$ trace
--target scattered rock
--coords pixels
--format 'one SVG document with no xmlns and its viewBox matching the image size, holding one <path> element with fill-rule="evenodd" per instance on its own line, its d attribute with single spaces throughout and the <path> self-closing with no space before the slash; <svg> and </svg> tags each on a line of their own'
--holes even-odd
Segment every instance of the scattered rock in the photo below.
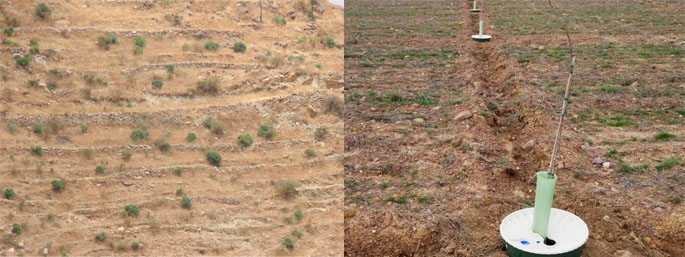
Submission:
<svg viewBox="0 0 685 257">
<path fill-rule="evenodd" d="M 606 215 L 601 219 L 604 220 L 606 222 L 608 222 L 610 218 L 608 217 L 610 216 Z"/>
<path fill-rule="evenodd" d="M 13 249 L 15 248 L 9 248 L 7 252 L 8 256 L 12 256 L 13 255 L 15 250 Z"/>
<path fill-rule="evenodd" d="M 24 247 L 24 243 L 25 242 L 21 241 L 17 244 L 18 247 L 23 248 Z"/>
<path fill-rule="evenodd" d="M 545 46 L 539 46 L 538 49 L 540 51 L 544 51 L 545 50 Z"/>
<path fill-rule="evenodd" d="M 535 141 L 531 139 L 532 140 L 529 140 L 524 144 L 523 149 L 526 150 L 530 150 L 534 148 L 535 146 Z"/>
<path fill-rule="evenodd" d="M 565 167 L 565 163 L 563 161 L 559 161 L 558 163 L 557 161 L 557 169 L 564 169 Z"/>
<path fill-rule="evenodd" d="M 616 252 L 615 252 L 614 256 L 617 257 L 632 257 L 633 255 L 630 251 L 626 250 L 620 250 Z"/>
<path fill-rule="evenodd" d="M 454 119 L 455 121 L 459 121 L 471 118 L 473 115 L 473 113 L 472 112 L 467 110 L 468 111 L 464 111 L 460 112 L 456 115 Z"/>
<path fill-rule="evenodd" d="M 345 207 L 344 210 L 344 218 L 346 219 L 351 218 L 355 216 L 356 216 L 357 210 L 354 208 L 349 207 Z"/>
<path fill-rule="evenodd" d="M 413 121 L 417 123 L 423 123 L 424 121 L 424 119 L 422 118 L 415 118 Z"/>
<path fill-rule="evenodd" d="M 48 248 L 44 248 L 43 251 L 43 255 L 48 255 Z"/>
<path fill-rule="evenodd" d="M 125 186 L 129 186 L 133 185 L 133 183 L 125 181 L 122 180 L 121 183 Z"/>
<path fill-rule="evenodd" d="M 601 157 L 597 157 L 592 160 L 592 164 L 596 165 L 600 165 L 604 163 L 604 162 Z"/>
<path fill-rule="evenodd" d="M 655 209 L 654 207 L 654 212 L 659 213 L 660 213 L 664 212 L 664 208 L 660 207 L 656 207 Z"/>
<path fill-rule="evenodd" d="M 71 141 L 68 135 L 59 135 L 56 137 L 57 141 L 62 142 L 69 142 Z"/>
<path fill-rule="evenodd" d="M 611 163 L 609 162 L 605 162 L 601 165 L 605 168 L 610 168 L 611 167 Z"/>
</svg>

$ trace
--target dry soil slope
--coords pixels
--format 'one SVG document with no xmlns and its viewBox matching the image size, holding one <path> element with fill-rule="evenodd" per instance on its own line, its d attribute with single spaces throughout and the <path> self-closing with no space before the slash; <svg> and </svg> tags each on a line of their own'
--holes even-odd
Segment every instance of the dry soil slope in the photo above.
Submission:
<svg viewBox="0 0 685 257">
<path fill-rule="evenodd" d="M 4 20 L 16 18 L 19 24 L 2 23 L 3 28 L 15 25 L 13 35 L 2 34 L 0 72 L 6 79 L 0 83 L 2 91 L 0 189 L 12 188 L 17 196 L 0 200 L 3 212 L 1 230 L 4 237 L 0 252 L 7 255 L 12 247 L 15 254 L 40 255 L 46 246 L 50 254 L 89 255 L 195 255 L 200 254 L 223 255 L 337 255 L 342 253 L 342 162 L 343 124 L 337 111 L 328 107 L 330 97 L 342 97 L 342 45 L 326 45 L 326 37 L 342 43 L 343 27 L 342 9 L 326 3 L 316 8 L 313 22 L 290 1 L 270 1 L 264 8 L 264 23 L 258 23 L 259 11 L 257 3 L 240 3 L 225 1 L 45 1 L 53 12 L 47 20 L 33 18 L 36 1 L 3 1 L 0 6 Z M 289 201 L 280 196 L 275 184 L 284 179 L 299 183 L 297 196 Z M 28 69 L 19 67 L 13 58 L 14 53 L 29 54 L 30 40 L 37 40 L 40 50 L 32 56 Z M 97 46 L 97 37 L 107 33 L 116 33 L 119 43 L 105 50 Z M 197 89 L 196 82 L 212 77 L 220 81 L 216 92 L 206 93 Z M 202 126 L 206 117 L 223 124 L 225 131 L 219 136 Z M 219 167 L 210 165 L 203 154 L 211 149 L 224 157 Z M 273 139 L 256 136 L 260 124 L 272 125 L 276 131 Z M 124 218 L 121 213 L 127 204 L 136 204 L 141 208 L 138 217 Z M 175 191 L 180 188 L 192 199 L 192 209 L 183 209 Z M 144 126 L 149 134 L 146 140 L 131 140 L 132 130 Z M 255 142 L 249 147 L 240 146 L 236 139 L 240 134 L 251 134 Z M 298 207 L 305 218 L 292 224 L 284 223 L 283 218 L 292 215 Z M 66 186 L 61 194 L 52 190 L 50 181 L 65 178 Z M 146 39 L 142 53 L 134 54 L 134 36 Z M 295 249 L 285 251 L 281 241 L 286 235 L 295 239 Z M 240 54 L 231 49 L 238 40 L 246 44 L 248 50 Z M 10 236 L 12 223 L 23 224 L 22 235 Z M 210 39 L 222 47 L 212 52 L 203 47 Z M 105 232 L 109 238 L 103 243 L 94 239 L 95 232 Z M 30 153 L 30 146 L 42 146 L 42 157 Z M 162 151 L 154 142 L 169 141 L 169 151 Z M 328 133 L 317 140 L 313 134 L 324 126 Z M 44 137 L 33 132 L 34 124 L 42 124 Z M 129 245 L 136 240 L 144 246 L 134 252 Z M 304 233 L 299 240 L 290 234 L 294 228 Z M 83 79 L 83 75 L 93 75 L 97 80 L 90 84 Z M 191 132 L 197 135 L 195 142 L 186 141 L 186 135 Z M 286 18 L 286 25 L 278 25 L 272 17 Z M 318 157 L 305 156 L 305 149 L 313 149 Z M 161 89 L 151 86 L 154 79 L 162 80 Z M 104 174 L 94 172 L 97 165 L 106 166 Z M 122 150 L 132 153 L 130 160 L 122 159 Z M 38 86 L 29 86 L 27 80 L 39 80 Z M 184 168 L 181 176 L 174 174 L 175 167 Z M 167 65 L 173 65 L 175 71 L 169 77 Z"/>
</svg>

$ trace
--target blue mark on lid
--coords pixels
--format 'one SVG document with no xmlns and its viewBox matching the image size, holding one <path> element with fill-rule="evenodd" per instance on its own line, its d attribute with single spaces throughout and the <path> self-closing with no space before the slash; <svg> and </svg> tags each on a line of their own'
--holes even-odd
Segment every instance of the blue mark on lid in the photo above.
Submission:
<svg viewBox="0 0 685 257">
<path fill-rule="evenodd" d="M 526 245 L 531 244 L 527 241 L 521 241 L 522 246 L 523 245 Z"/>
<path fill-rule="evenodd" d="M 541 242 L 539 241 L 535 242 L 539 244 Z"/>
</svg>

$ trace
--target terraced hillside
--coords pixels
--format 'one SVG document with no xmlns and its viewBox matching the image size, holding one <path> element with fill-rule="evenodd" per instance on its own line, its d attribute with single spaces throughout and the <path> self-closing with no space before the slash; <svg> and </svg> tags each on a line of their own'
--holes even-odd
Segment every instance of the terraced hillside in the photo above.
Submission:
<svg viewBox="0 0 685 257">
<path fill-rule="evenodd" d="M 0 255 L 223 255 L 341 255 L 343 247 L 343 184 L 342 169 L 343 135 L 342 108 L 343 62 L 343 10 L 324 1 L 313 7 L 306 1 L 265 1 L 261 23 L 258 1 L 102 0 L 45 1 L 45 9 L 36 1 L 0 1 L 2 36 L 0 48 L 0 188 L 2 192 L 0 226 Z"/>
<path fill-rule="evenodd" d="M 548 168 L 569 64 L 565 34 L 545 1 L 479 1 L 482 13 L 469 13 L 472 1 L 354 0 L 346 2 L 345 97 L 345 256 L 506 256 L 498 228 L 502 219 L 511 212 L 534 205 L 535 173 Z M 588 224 L 590 235 L 583 256 L 684 256 L 685 198 L 685 134 L 683 128 L 685 109 L 683 14 L 685 6 L 681 1 L 597 1 L 553 0 L 572 34 L 577 62 L 571 98 L 556 171 L 559 175 L 553 207 L 574 212 Z M 479 19 L 484 21 L 486 34 L 492 35 L 492 42 L 480 43 L 471 40 L 471 35 L 478 33 Z"/>
</svg>

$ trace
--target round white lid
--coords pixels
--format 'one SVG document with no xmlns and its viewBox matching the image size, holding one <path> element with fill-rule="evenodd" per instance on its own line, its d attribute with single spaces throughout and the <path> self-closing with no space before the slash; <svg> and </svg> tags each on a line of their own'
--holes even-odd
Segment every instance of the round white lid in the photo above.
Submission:
<svg viewBox="0 0 685 257">
<path fill-rule="evenodd" d="M 547 235 L 549 239 L 556 241 L 555 245 L 546 245 L 543 238 L 532 230 L 534 208 L 525 208 L 512 213 L 505 217 L 500 226 L 500 232 L 502 237 L 509 245 L 526 252 L 537 254 L 544 254 L 548 255 L 566 253 L 574 250 L 584 245 L 589 236 L 589 231 L 585 222 L 577 216 L 569 212 L 554 208 L 551 209 Z"/>
<path fill-rule="evenodd" d="M 475 39 L 489 39 L 492 37 L 489 35 L 472 35 L 472 38 Z"/>
</svg>

